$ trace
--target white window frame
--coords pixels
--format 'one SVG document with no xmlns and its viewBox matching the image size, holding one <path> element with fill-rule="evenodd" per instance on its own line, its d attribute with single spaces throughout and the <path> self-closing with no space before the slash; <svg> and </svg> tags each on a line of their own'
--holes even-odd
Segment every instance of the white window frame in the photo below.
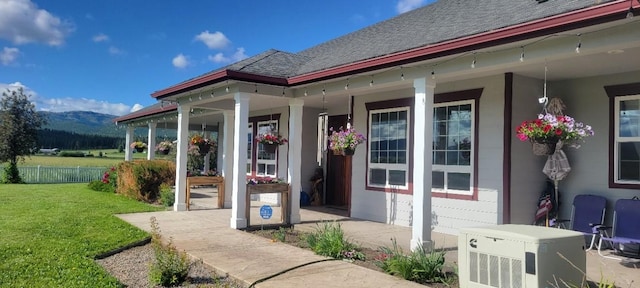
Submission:
<svg viewBox="0 0 640 288">
<path fill-rule="evenodd" d="M 474 174 L 475 164 L 474 157 L 476 148 L 475 146 L 476 128 L 475 121 L 476 113 L 475 100 L 463 100 L 459 101 L 446 102 L 438 103 L 434 103 L 434 115 L 432 121 L 433 125 L 435 125 L 435 108 L 444 107 L 466 105 L 471 105 L 471 122 L 470 126 L 471 128 L 470 139 L 471 143 L 470 158 L 470 165 L 452 165 L 432 164 L 432 171 L 439 171 L 444 172 L 444 189 L 431 187 L 433 192 L 450 194 L 465 195 L 473 195 L 474 191 L 473 183 L 475 183 Z M 462 190 L 448 189 L 447 185 L 449 173 L 468 173 L 470 176 L 470 186 L 468 190 Z M 435 128 L 433 132 L 433 138 L 437 137 Z M 432 160 L 435 161 L 435 156 Z"/>
<path fill-rule="evenodd" d="M 411 106 L 401 106 L 403 107 L 388 108 L 369 110 L 369 122 L 367 143 L 369 152 L 367 156 L 368 167 L 366 173 L 368 174 L 367 181 L 367 185 L 371 187 L 394 189 L 400 189 L 405 190 L 409 189 L 409 175 L 411 172 L 409 168 L 411 145 L 410 137 L 411 121 Z M 406 125 L 406 160 L 404 164 L 373 163 L 371 161 L 370 151 L 372 151 L 371 140 L 373 121 L 373 115 L 376 114 L 392 112 L 399 112 L 404 110 L 407 114 Z M 389 184 L 389 170 L 401 170 L 405 171 L 405 184 L 401 186 Z M 373 169 L 382 169 L 386 170 L 386 182 L 384 186 L 376 183 L 371 183 L 371 176 L 370 171 Z"/>
<path fill-rule="evenodd" d="M 246 175 L 251 176 L 253 172 L 253 146 L 255 139 L 253 132 L 253 123 L 249 123 L 248 126 L 248 139 L 251 139 L 248 144 L 247 163 L 249 169 L 248 170 Z"/>
<path fill-rule="evenodd" d="M 614 114 L 614 161 L 614 183 L 623 184 L 640 184 L 640 181 L 626 180 L 620 179 L 620 167 L 621 163 L 619 161 L 619 149 L 620 143 L 629 142 L 640 142 L 640 135 L 636 136 L 626 137 L 620 137 L 620 103 L 623 101 L 636 100 L 640 101 L 640 94 L 636 95 L 621 96 L 615 97 Z"/>
<path fill-rule="evenodd" d="M 256 148 L 254 154 L 256 160 L 255 173 L 256 176 L 277 178 L 277 173 L 278 149 L 275 151 L 273 159 L 261 159 L 258 156 L 264 149 L 262 144 L 257 143 Z M 266 125 L 271 127 L 274 131 L 278 131 L 278 120 L 267 120 L 265 121 L 258 121 L 256 124 L 256 136 L 261 134 L 260 128 Z M 274 166 L 274 174 L 268 174 L 267 172 L 270 165 Z M 265 173 L 260 173 L 258 168 L 261 164 L 265 166 Z"/>
</svg>

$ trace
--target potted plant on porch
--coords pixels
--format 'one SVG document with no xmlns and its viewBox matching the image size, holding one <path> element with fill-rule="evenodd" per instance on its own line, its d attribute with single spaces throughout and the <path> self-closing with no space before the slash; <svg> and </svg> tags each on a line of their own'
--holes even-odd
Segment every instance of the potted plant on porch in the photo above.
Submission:
<svg viewBox="0 0 640 288">
<path fill-rule="evenodd" d="M 173 143 L 170 141 L 163 141 L 159 143 L 156 146 L 156 151 L 160 153 L 165 155 L 169 154 L 171 150 L 173 147 Z"/>
<path fill-rule="evenodd" d="M 348 127 L 345 131 L 341 126 L 339 131 L 335 131 L 332 126 L 329 131 L 333 131 L 329 137 L 329 148 L 333 151 L 334 155 L 353 155 L 357 146 L 358 145 L 366 141 L 366 139 L 362 134 L 358 132 L 352 127 Z"/>
<path fill-rule="evenodd" d="M 212 148 L 215 148 L 215 142 L 211 139 L 205 138 L 201 135 L 199 134 L 195 134 L 191 137 L 190 142 L 190 144 L 198 148 L 198 150 L 199 154 L 203 156 L 210 152 Z"/>
<path fill-rule="evenodd" d="M 146 147 L 147 149 L 147 144 L 139 140 L 132 142 L 130 145 L 131 148 L 136 150 L 136 152 L 143 152 Z"/>
<path fill-rule="evenodd" d="M 584 141 L 585 137 L 595 135 L 592 127 L 581 122 L 576 122 L 574 118 L 566 115 L 555 115 L 547 113 L 545 114 L 539 114 L 537 119 L 522 122 L 516 129 L 517 137 L 522 141 L 528 141 L 532 142 L 534 155 L 550 155 L 554 153 L 556 144 L 560 141 L 565 145 L 576 148 L 580 147 L 579 143 Z"/>
<path fill-rule="evenodd" d="M 257 142 L 264 145 L 264 148 L 267 153 L 275 153 L 275 152 L 280 144 L 281 145 L 288 143 L 288 140 L 280 135 L 276 133 L 270 132 L 266 132 L 268 133 L 261 134 L 257 136 L 255 138 Z"/>
</svg>

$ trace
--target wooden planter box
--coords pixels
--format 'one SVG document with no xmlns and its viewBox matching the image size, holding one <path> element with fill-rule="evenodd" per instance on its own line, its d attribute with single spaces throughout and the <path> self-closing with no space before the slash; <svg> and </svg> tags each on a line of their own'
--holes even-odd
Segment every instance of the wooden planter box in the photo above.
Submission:
<svg viewBox="0 0 640 288">
<path fill-rule="evenodd" d="M 220 176 L 193 176 L 187 177 L 186 188 L 186 202 L 187 210 L 189 210 L 190 200 L 190 192 L 191 186 L 202 185 L 215 185 L 218 189 L 218 208 L 224 208 L 225 191 L 224 178 Z"/>
<path fill-rule="evenodd" d="M 256 194 L 277 193 L 281 194 L 281 220 L 283 224 L 289 224 L 289 205 L 289 201 L 290 187 L 288 183 L 271 183 L 269 184 L 247 184 L 246 203 L 246 210 L 247 228 L 250 224 L 251 195 Z"/>
</svg>

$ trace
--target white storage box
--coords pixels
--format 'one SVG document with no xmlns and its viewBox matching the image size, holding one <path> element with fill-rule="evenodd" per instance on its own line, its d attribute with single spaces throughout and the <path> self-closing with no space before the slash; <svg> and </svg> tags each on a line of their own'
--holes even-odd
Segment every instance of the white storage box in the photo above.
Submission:
<svg viewBox="0 0 640 288">
<path fill-rule="evenodd" d="M 549 283 L 558 283 L 561 287 L 565 287 L 561 281 L 578 286 L 582 283 L 583 275 L 579 270 L 586 271 L 586 253 L 584 249 L 584 238 L 582 233 L 568 230 L 538 226 L 509 224 L 475 228 L 462 228 L 458 237 L 460 287 L 508 287 L 512 288 L 529 287 L 558 287 Z M 567 259 L 563 259 L 560 254 Z"/>
</svg>

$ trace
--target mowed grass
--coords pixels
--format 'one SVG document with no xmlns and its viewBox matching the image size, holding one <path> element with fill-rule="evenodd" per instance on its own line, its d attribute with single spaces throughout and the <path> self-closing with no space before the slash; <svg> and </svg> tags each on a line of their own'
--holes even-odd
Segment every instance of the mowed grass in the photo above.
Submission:
<svg viewBox="0 0 640 288">
<path fill-rule="evenodd" d="M 118 281 L 94 262 L 93 258 L 97 255 L 143 239 L 149 234 L 117 218 L 112 214 L 151 211 L 156 211 L 160 209 L 116 194 L 93 191 L 87 188 L 87 184 L 66 184 L 22 185 L 0 184 L 0 287 L 119 287 Z"/>
<path fill-rule="evenodd" d="M 82 151 L 92 153 L 95 157 L 63 157 L 52 155 L 30 155 L 29 157 L 25 157 L 25 162 L 19 162 L 17 166 L 39 166 L 74 167 L 80 166 L 81 167 L 112 167 L 125 160 L 125 153 L 118 153 L 116 149 L 107 150 L 92 150 Z M 133 153 L 133 160 L 142 160 L 147 158 L 146 150 L 145 153 Z M 175 155 L 164 155 L 156 154 L 155 159 L 169 159 L 167 160 L 175 159 Z M 103 152 L 103 157 L 97 157 L 99 152 Z"/>
</svg>

